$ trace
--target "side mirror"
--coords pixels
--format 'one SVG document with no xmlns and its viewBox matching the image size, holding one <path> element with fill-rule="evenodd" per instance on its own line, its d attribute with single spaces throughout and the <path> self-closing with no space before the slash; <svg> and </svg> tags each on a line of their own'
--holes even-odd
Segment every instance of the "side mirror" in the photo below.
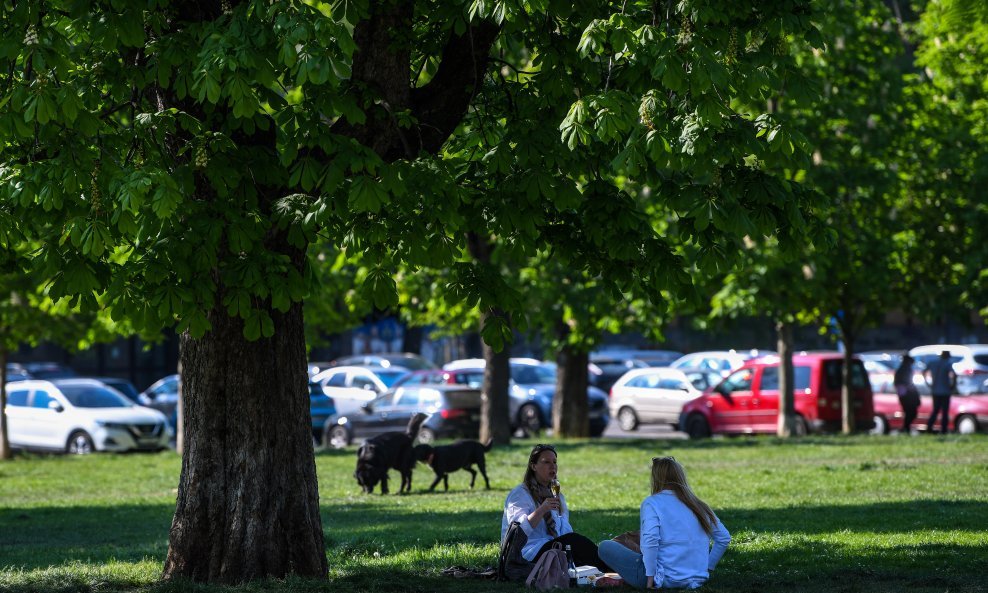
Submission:
<svg viewBox="0 0 988 593">
<path fill-rule="evenodd" d="M 369 391 L 377 392 L 377 389 L 371 384 L 364 384 L 363 389 Z"/>
<path fill-rule="evenodd" d="M 370 403 L 366 403 L 361 406 L 361 409 L 364 413 L 368 414 L 372 414 L 373 412 L 373 405 Z"/>
<path fill-rule="evenodd" d="M 714 389 L 715 392 L 723 396 L 729 396 L 729 392 L 727 390 L 723 385 L 724 384 L 718 384 Z"/>
<path fill-rule="evenodd" d="M 65 411 L 63 407 L 58 401 L 52 400 L 48 402 L 47 408 L 58 413 Z"/>
</svg>

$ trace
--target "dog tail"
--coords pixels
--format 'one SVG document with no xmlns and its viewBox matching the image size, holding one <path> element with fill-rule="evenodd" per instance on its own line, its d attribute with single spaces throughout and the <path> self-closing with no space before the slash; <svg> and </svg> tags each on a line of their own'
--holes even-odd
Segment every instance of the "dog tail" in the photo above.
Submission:
<svg viewBox="0 0 988 593">
<path fill-rule="evenodd" d="M 411 419 L 406 430 L 406 435 L 413 441 L 417 436 L 422 424 L 428 417 L 428 415 L 421 412 L 414 415 Z"/>
<path fill-rule="evenodd" d="M 493 444 L 493 439 L 489 438 L 487 442 L 484 445 L 484 451 L 488 453 L 491 449 Z"/>
</svg>

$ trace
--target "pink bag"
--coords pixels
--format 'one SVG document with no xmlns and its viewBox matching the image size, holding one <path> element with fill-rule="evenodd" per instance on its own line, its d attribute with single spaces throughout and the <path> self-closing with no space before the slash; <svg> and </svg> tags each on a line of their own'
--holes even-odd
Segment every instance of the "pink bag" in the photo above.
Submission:
<svg viewBox="0 0 988 593">
<path fill-rule="evenodd" d="M 544 591 L 555 588 L 570 588 L 570 582 L 567 570 L 568 566 L 566 555 L 562 548 L 561 544 L 557 542 L 539 558 L 526 581 L 526 585 Z"/>
</svg>

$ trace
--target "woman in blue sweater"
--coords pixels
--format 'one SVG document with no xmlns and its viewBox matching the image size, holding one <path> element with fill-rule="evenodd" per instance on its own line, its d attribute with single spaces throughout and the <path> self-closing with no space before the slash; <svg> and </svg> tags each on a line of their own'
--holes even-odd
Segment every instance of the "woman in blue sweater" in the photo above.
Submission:
<svg viewBox="0 0 988 593">
<path fill-rule="evenodd" d="M 652 494 L 642 502 L 640 512 L 641 529 L 639 553 L 614 540 L 606 540 L 599 545 L 600 558 L 616 570 L 629 585 L 640 588 L 679 588 L 694 589 L 704 584 L 726 550 L 731 539 L 730 534 L 708 505 L 698 498 L 689 487 L 683 467 L 671 457 L 653 458 L 651 476 Z"/>
</svg>

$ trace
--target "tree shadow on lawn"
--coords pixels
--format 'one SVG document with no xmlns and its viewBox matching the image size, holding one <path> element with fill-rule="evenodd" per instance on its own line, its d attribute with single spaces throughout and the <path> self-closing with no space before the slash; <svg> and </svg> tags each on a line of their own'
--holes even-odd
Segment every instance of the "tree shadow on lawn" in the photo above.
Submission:
<svg viewBox="0 0 988 593">
<path fill-rule="evenodd" d="M 860 542 L 857 534 L 879 534 L 877 540 L 918 531 L 941 532 L 930 537 L 950 537 L 951 530 L 988 531 L 983 500 L 894 502 L 856 505 L 826 505 L 763 509 L 725 508 L 719 514 L 736 538 L 715 578 L 705 589 L 740 591 L 786 590 L 893 591 L 898 588 L 922 591 L 984 591 L 981 579 L 988 570 L 988 549 L 979 542 L 969 545 L 930 541 L 878 545 Z M 468 563 L 479 568 L 495 564 L 501 517 L 501 509 L 455 511 L 426 509 L 411 511 L 401 508 L 403 497 L 392 497 L 393 505 L 323 501 L 322 512 L 327 552 L 331 565 L 345 566 L 339 578 L 334 580 L 334 590 L 379 590 L 392 580 L 402 590 L 486 590 L 494 584 L 443 578 L 438 575 L 445 566 Z M 53 565 L 71 571 L 72 562 L 94 567 L 111 561 L 132 562 L 164 560 L 173 505 L 119 505 L 110 507 L 70 507 L 0 510 L 0 558 L 3 566 L 41 571 Z M 638 509 L 625 508 L 573 514 L 575 529 L 596 541 L 638 527 Z M 108 571 L 100 578 L 113 589 L 132 589 L 129 576 Z M 25 591 L 38 589 L 0 582 L 0 590 Z"/>
</svg>

